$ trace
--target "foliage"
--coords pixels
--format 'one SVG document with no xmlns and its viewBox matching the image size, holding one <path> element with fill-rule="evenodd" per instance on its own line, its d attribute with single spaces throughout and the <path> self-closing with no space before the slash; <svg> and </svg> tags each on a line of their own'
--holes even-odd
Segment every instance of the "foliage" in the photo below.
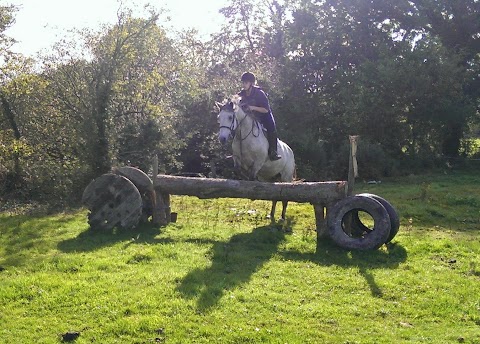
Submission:
<svg viewBox="0 0 480 344">
<path fill-rule="evenodd" d="M 122 5 L 117 14 L 117 23 L 92 30 L 75 31 L 55 44 L 48 55 L 33 60 L 11 53 L 12 40 L 3 33 L 7 27 L 14 24 L 15 6 L 0 6 L 0 57 L 2 62 L 0 86 L 0 197 L 37 198 L 75 202 L 87 182 L 115 165 L 135 165 L 149 172 L 153 156 L 159 156 L 161 171 L 169 173 L 192 172 L 215 176 L 232 176 L 228 147 L 220 147 L 216 137 L 217 130 L 215 101 L 221 101 L 240 91 L 239 76 L 248 69 L 256 74 L 260 85 L 269 95 L 280 137 L 292 147 L 296 156 L 298 177 L 310 180 L 344 178 L 346 141 L 347 135 L 360 135 L 367 150 L 361 150 L 360 173 L 367 179 L 434 168 L 448 164 L 462 165 L 463 159 L 478 156 L 474 144 L 480 123 L 480 41 L 479 0 L 445 1 L 419 0 L 346 1 L 269 0 L 262 2 L 230 0 L 218 11 L 225 19 L 224 25 L 208 39 L 200 39 L 195 31 L 169 32 L 163 25 L 162 15 L 148 9 L 144 15 L 134 16 L 132 10 Z"/>
<path fill-rule="evenodd" d="M 428 27 L 428 17 L 422 17 L 414 2 L 329 2 L 299 1 L 293 12 L 293 18 L 286 32 L 289 53 L 286 60 L 285 84 L 289 85 L 286 92 L 281 116 L 295 136 L 307 136 L 309 141 L 324 140 L 328 154 L 332 155 L 348 134 L 359 134 L 368 141 L 380 143 L 392 158 L 399 159 L 405 158 L 417 159 L 418 155 L 445 156 L 457 156 L 462 138 L 470 122 L 478 119 L 478 112 L 475 108 L 479 98 L 465 92 L 471 70 L 465 67 L 465 56 L 442 44 L 442 38 L 426 31 Z M 475 59 L 471 56 L 470 66 L 477 69 Z M 470 9 L 473 13 L 478 6 L 476 2 Z M 298 124 L 299 115 L 304 120 Z"/>
</svg>

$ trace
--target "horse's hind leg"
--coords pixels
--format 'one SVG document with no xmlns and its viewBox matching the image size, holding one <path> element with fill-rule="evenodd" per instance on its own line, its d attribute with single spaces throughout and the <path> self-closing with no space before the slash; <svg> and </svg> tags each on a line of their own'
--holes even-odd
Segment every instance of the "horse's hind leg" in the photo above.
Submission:
<svg viewBox="0 0 480 344">
<path fill-rule="evenodd" d="M 281 219 L 284 220 L 285 220 L 286 216 L 286 210 L 288 205 L 288 201 L 282 201 L 282 210 Z"/>
<path fill-rule="evenodd" d="M 270 214 L 270 218 L 271 222 L 275 222 L 275 213 L 277 201 L 272 201 L 271 211 Z"/>
</svg>

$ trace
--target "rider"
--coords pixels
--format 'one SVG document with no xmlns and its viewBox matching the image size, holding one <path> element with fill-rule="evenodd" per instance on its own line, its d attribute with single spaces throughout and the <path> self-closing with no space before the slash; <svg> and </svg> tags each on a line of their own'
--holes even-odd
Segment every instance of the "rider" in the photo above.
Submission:
<svg viewBox="0 0 480 344">
<path fill-rule="evenodd" d="M 242 107 L 252 111 L 255 116 L 262 125 L 263 125 L 267 132 L 266 136 L 269 144 L 268 155 L 271 161 L 282 159 L 277 153 L 277 135 L 275 122 L 267 96 L 261 88 L 255 85 L 256 79 L 255 75 L 250 72 L 246 72 L 240 77 L 243 85 L 243 89 L 239 94 L 242 98 L 241 102 Z"/>
</svg>

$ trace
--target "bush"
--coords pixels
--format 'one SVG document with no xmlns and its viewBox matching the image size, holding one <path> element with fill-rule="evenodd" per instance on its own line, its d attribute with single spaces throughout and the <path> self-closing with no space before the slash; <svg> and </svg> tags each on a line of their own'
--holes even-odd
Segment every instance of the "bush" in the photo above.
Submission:
<svg viewBox="0 0 480 344">
<path fill-rule="evenodd" d="M 329 175 L 327 153 L 326 154 L 325 144 L 323 141 L 319 141 L 309 136 L 306 136 L 299 139 L 292 138 L 288 141 L 295 154 L 296 172 L 298 179 L 303 179 L 309 181 L 316 181 L 328 179 Z"/>
<path fill-rule="evenodd" d="M 357 158 L 359 178 L 364 179 L 380 179 L 383 177 L 387 177 L 397 175 L 399 163 L 387 154 L 383 148 L 379 143 L 373 143 L 366 141 L 360 140 L 357 149 Z M 348 141 L 338 149 L 338 153 L 332 158 L 330 167 L 332 176 L 335 179 L 346 179 L 348 176 L 348 172 L 350 145 Z"/>
</svg>

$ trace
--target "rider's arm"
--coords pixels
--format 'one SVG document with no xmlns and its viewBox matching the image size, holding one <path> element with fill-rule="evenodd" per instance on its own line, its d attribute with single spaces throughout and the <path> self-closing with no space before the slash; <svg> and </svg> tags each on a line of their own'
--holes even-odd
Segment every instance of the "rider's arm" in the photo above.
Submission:
<svg viewBox="0 0 480 344">
<path fill-rule="evenodd" d="M 249 106 L 249 109 L 252 111 L 256 111 L 262 113 L 268 113 L 268 110 L 267 109 L 263 107 L 253 106 Z"/>
<path fill-rule="evenodd" d="M 267 97 L 263 90 L 258 90 L 255 94 L 255 104 L 258 106 L 250 106 L 250 110 L 259 112 L 265 114 L 270 112 L 270 105 Z"/>
</svg>

